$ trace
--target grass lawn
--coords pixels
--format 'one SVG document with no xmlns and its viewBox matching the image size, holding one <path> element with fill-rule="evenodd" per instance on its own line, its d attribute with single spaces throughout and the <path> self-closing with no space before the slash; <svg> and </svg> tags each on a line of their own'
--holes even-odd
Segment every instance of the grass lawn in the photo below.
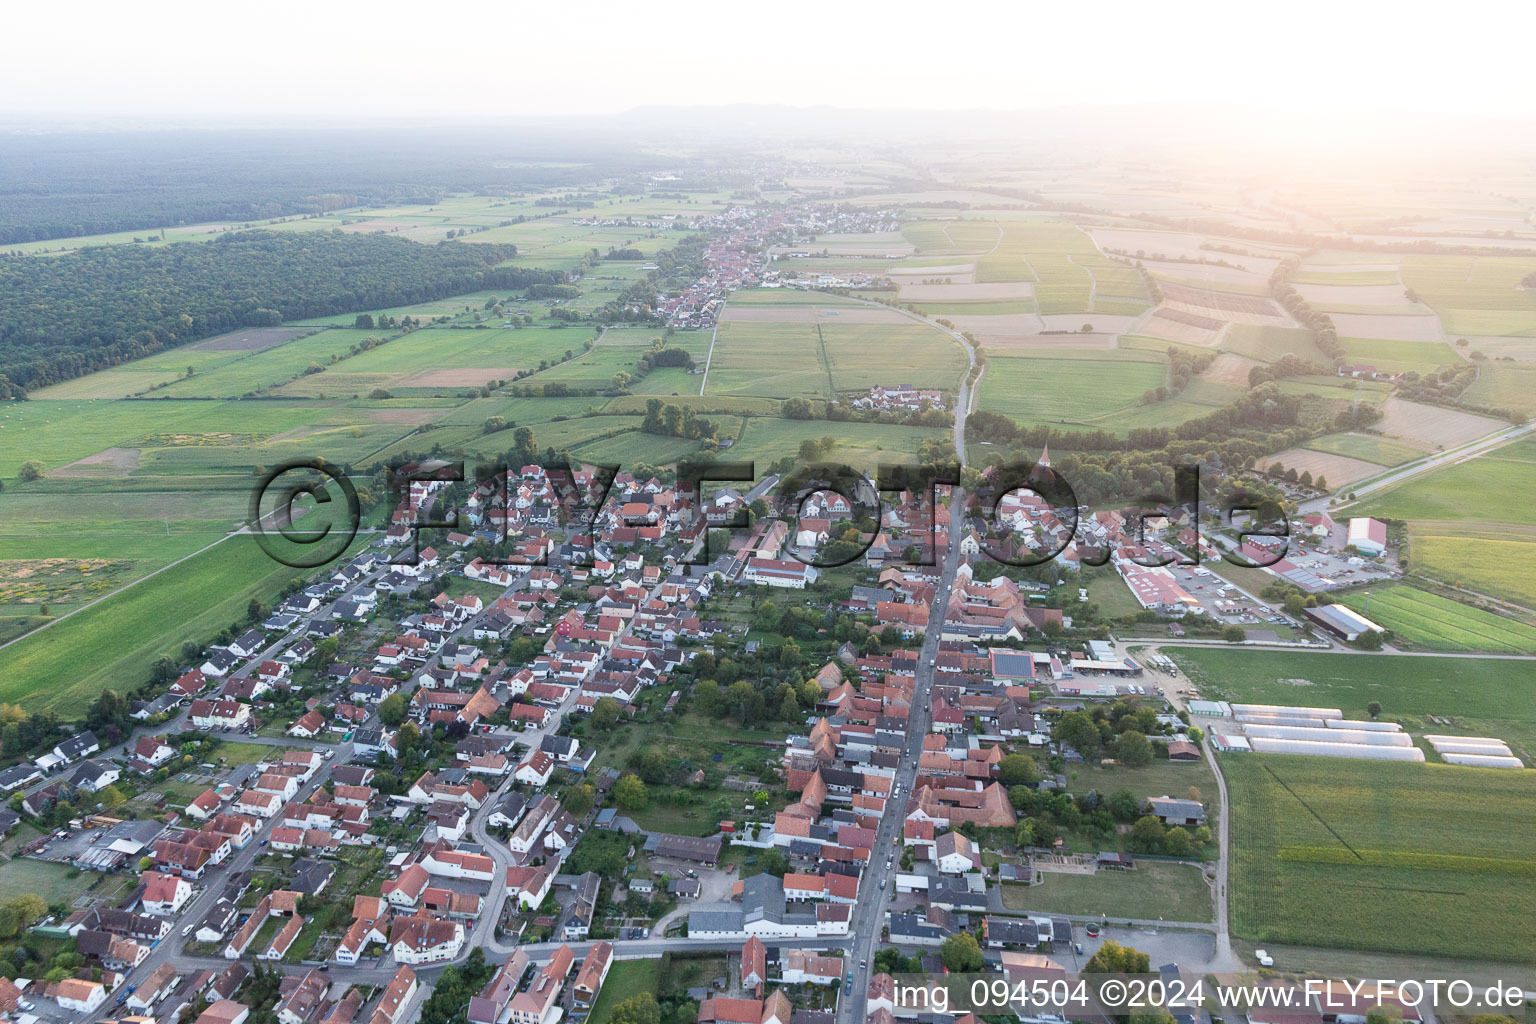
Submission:
<svg viewBox="0 0 1536 1024">
<path fill-rule="evenodd" d="M 1536 751 L 1536 663 L 1493 659 L 1377 656 L 1362 654 L 1207 649 L 1187 649 L 1170 653 L 1207 699 L 1341 708 L 1348 719 L 1366 719 L 1366 704 L 1375 699 L 1383 705 L 1383 719 L 1400 720 L 1422 731 L 1495 735 Z M 1454 716 L 1460 728 L 1446 727 L 1421 720 L 1423 715 Z"/>
<path fill-rule="evenodd" d="M 1132 768 L 1121 765 L 1102 766 L 1074 765 L 1068 773 L 1068 791 L 1075 794 L 1096 790 L 1102 797 L 1123 789 L 1140 798 L 1168 795 L 1182 799 L 1191 785 L 1200 790 L 1203 800 L 1214 804 L 1216 793 L 1214 773 L 1203 760 L 1199 762 L 1155 762 L 1144 768 Z"/>
<path fill-rule="evenodd" d="M 227 768 L 239 765 L 259 763 L 274 752 L 274 747 L 264 744 L 232 741 L 224 740 L 213 757 L 223 760 Z"/>
<path fill-rule="evenodd" d="M 1266 754 L 1223 757 L 1222 764 L 1232 802 L 1232 926 L 1235 934 L 1248 939 L 1346 948 L 1511 959 L 1530 965 L 1536 944 L 1536 875 L 1530 858 L 1531 840 L 1536 833 L 1536 774 L 1508 770 Z"/>
<path fill-rule="evenodd" d="M 1111 919 L 1121 918 L 1191 922 L 1208 922 L 1212 920 L 1213 908 L 1210 889 L 1200 868 L 1190 865 L 1138 860 L 1138 867 L 1132 871 L 1101 871 L 1091 875 L 1077 875 L 1051 872 L 1044 873 L 1044 882 L 1037 886 L 1003 885 L 1002 890 L 1003 905 L 1011 910 L 1080 915 L 1104 915 Z"/>
<path fill-rule="evenodd" d="M 657 994 L 661 963 L 660 958 L 616 961 L 611 968 L 596 1002 L 587 1018 L 588 1024 L 605 1024 L 615 1006 L 636 995 L 643 993 Z"/>
<path fill-rule="evenodd" d="M 1369 597 L 1369 618 L 1395 633 L 1398 641 L 1405 641 L 1410 645 L 1432 650 L 1514 653 L 1536 650 L 1536 629 L 1529 625 L 1408 586 L 1372 588 Z M 1355 591 L 1342 596 L 1343 603 L 1365 614 L 1368 596 L 1362 591 Z"/>
<path fill-rule="evenodd" d="M 0 866 L 0 904 L 23 893 L 34 893 L 41 897 L 50 905 L 61 903 L 69 904 L 96 885 L 102 893 L 111 893 L 122 880 L 119 876 L 101 874 L 91 871 L 79 871 L 66 864 L 24 858 L 10 861 Z"/>
</svg>

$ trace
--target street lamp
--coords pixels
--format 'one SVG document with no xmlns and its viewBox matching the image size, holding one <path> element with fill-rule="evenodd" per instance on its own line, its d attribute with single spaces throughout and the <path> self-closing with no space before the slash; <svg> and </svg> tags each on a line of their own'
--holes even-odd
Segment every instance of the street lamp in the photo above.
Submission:
<svg viewBox="0 0 1536 1024">
<path fill-rule="evenodd" d="M 1371 592 L 1368 590 L 1365 591 L 1365 614 L 1368 618 L 1369 612 L 1369 604 Z"/>
</svg>

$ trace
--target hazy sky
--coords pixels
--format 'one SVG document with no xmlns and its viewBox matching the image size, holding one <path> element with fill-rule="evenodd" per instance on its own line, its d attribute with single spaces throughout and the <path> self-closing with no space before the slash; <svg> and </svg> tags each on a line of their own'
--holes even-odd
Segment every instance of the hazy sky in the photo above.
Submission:
<svg viewBox="0 0 1536 1024">
<path fill-rule="evenodd" d="M 337 2 L 322 0 L 234 5 L 155 0 L 141 4 L 87 2 L 12 4 L 5 17 L 12 44 L 0 66 L 0 115 L 417 117 L 424 115 L 468 117 L 617 112 L 641 105 L 756 103 L 888 108 L 1021 108 L 1072 104 L 1221 99 L 1314 110 L 1395 108 L 1455 113 L 1512 114 L 1536 111 L 1529 68 L 1536 5 L 1511 0 L 1419 8 L 1345 0 L 1260 4 L 1235 2 L 951 3 L 827 3 L 649 2 L 595 3 Z"/>
</svg>

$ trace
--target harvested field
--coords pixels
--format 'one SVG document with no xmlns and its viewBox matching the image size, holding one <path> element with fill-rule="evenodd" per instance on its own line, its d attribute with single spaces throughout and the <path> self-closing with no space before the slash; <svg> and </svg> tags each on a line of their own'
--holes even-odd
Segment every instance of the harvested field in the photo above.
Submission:
<svg viewBox="0 0 1536 1024">
<path fill-rule="evenodd" d="M 972 263 L 931 266 L 903 266 L 887 268 L 886 272 L 892 279 L 899 282 L 906 277 L 950 277 L 958 283 L 962 277 L 969 280 L 974 273 L 976 266 Z"/>
<path fill-rule="evenodd" d="M 498 368 L 461 368 L 426 370 L 398 380 L 395 386 L 406 388 L 467 387 L 478 388 L 493 380 L 511 380 L 521 371 L 517 368 L 502 367 Z"/>
<path fill-rule="evenodd" d="M 260 351 L 315 332 L 313 327 L 268 327 L 242 330 L 208 339 L 188 347 L 187 351 L 240 351 L 253 352 Z"/>
<path fill-rule="evenodd" d="M 71 476 L 123 476 L 139 467 L 140 450 L 136 448 L 113 447 L 85 457 L 49 472 L 50 477 Z"/>
<path fill-rule="evenodd" d="M 1203 282 L 1209 282 L 1213 285 L 1217 282 L 1252 287 L 1265 288 L 1268 280 L 1265 275 L 1243 269 L 1205 264 L 1158 261 L 1144 261 L 1144 266 L 1150 271 L 1163 276 Z"/>
<path fill-rule="evenodd" d="M 1283 311 L 1269 299 L 1261 296 L 1249 296 L 1180 284 L 1165 284 L 1161 288 L 1166 301 L 1175 308 L 1196 307 L 1190 311 L 1198 313 L 1200 309 L 1217 310 L 1224 313 L 1239 314 L 1249 317 L 1284 318 Z"/>
<path fill-rule="evenodd" d="M 1145 335 L 1170 341 L 1207 348 L 1216 346 L 1220 338 L 1223 322 L 1211 318 L 1167 308 L 1162 308 L 1142 325 L 1139 332 Z"/>
<path fill-rule="evenodd" d="M 1345 313 L 1333 313 L 1331 316 L 1339 336 L 1378 339 L 1412 341 L 1443 341 L 1445 337 L 1439 318 L 1433 315 L 1381 315 Z"/>
<path fill-rule="evenodd" d="M 1028 298 L 1034 298 L 1034 284 L 1029 282 L 996 282 L 981 284 L 952 284 L 900 283 L 898 292 L 900 299 L 910 301 L 955 302 L 979 302 L 983 301 Z M 919 280 L 926 281 L 929 277 L 925 276 Z"/>
<path fill-rule="evenodd" d="M 719 320 L 724 322 L 787 323 L 835 323 L 890 324 L 911 323 L 910 319 L 897 310 L 871 307 L 844 307 L 833 309 L 811 306 L 747 306 L 727 305 Z"/>
<path fill-rule="evenodd" d="M 985 349 L 994 352 L 1015 352 L 1049 350 L 1113 349 L 1117 347 L 1118 336 L 1113 334 L 1085 333 L 1018 335 L 984 335 L 977 333 L 976 337 Z"/>
<path fill-rule="evenodd" d="M 1116 334 L 1124 332 L 1137 320 L 1136 316 L 1099 313 L 1073 313 L 1069 314 L 1047 314 L 1040 317 L 1044 330 L 1078 332 L 1085 324 L 1091 326 L 1089 333 L 1099 332 Z"/>
<path fill-rule="evenodd" d="M 1470 346 L 1463 351 L 1481 351 L 1490 361 L 1507 359 L 1519 362 L 1536 362 L 1536 337 L 1500 336 L 1476 335 L 1467 337 Z"/>
<path fill-rule="evenodd" d="M 1405 299 L 1404 290 L 1400 285 L 1354 285 L 1304 284 L 1293 285 L 1307 301 L 1322 310 L 1345 308 L 1359 306 L 1384 306 L 1383 312 L 1400 311 L 1402 315 L 1424 315 L 1428 314 L 1428 308 Z"/>
<path fill-rule="evenodd" d="M 954 325 L 954 329 L 961 332 L 973 332 L 985 345 L 993 338 L 1014 338 L 1038 334 L 1044 329 L 1042 318 L 1031 314 L 1014 314 L 1010 315 L 956 315 L 947 317 Z"/>
<path fill-rule="evenodd" d="M 1263 365 L 1260 361 L 1228 352 L 1219 353 L 1202 375 L 1208 380 L 1248 387 L 1249 373 L 1252 368 Z"/>
<path fill-rule="evenodd" d="M 1298 473 L 1309 472 L 1314 481 L 1321 477 L 1325 478 L 1328 488 L 1333 489 L 1358 481 L 1382 472 L 1382 466 L 1363 460 L 1335 454 L 1300 448 L 1293 448 L 1259 460 L 1258 467 L 1264 469 L 1277 461 L 1287 469 L 1295 469 Z"/>
<path fill-rule="evenodd" d="M 1373 428 L 1381 433 L 1438 448 L 1452 448 L 1507 427 L 1507 422 L 1463 412 L 1407 401 L 1394 396 L 1388 398 L 1382 405 L 1383 419 Z"/>
</svg>

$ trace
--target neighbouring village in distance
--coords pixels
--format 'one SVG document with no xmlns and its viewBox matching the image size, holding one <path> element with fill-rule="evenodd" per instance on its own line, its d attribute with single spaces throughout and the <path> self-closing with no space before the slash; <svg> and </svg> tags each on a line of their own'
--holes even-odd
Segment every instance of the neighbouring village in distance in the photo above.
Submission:
<svg viewBox="0 0 1536 1024">
<path fill-rule="evenodd" d="M 1366 139 L 1313 165 L 1282 145 L 1153 105 L 1086 112 L 1093 133 L 998 111 L 902 113 L 821 108 L 649 108 L 573 122 L 323 133 L 276 127 L 0 131 L 0 391 L 0 1024 L 1234 1024 L 1515 1024 L 1536 997 L 1536 337 L 1536 134 L 1499 130 L 1473 156 L 1421 143 L 1387 171 Z M 998 998 L 1115 974 L 1205 990 L 1191 1005 L 998 1005 Z M 1476 1005 L 1415 998 L 1404 979 L 1463 979 Z M 1149 123 L 1207 142 L 1139 146 Z"/>
</svg>

